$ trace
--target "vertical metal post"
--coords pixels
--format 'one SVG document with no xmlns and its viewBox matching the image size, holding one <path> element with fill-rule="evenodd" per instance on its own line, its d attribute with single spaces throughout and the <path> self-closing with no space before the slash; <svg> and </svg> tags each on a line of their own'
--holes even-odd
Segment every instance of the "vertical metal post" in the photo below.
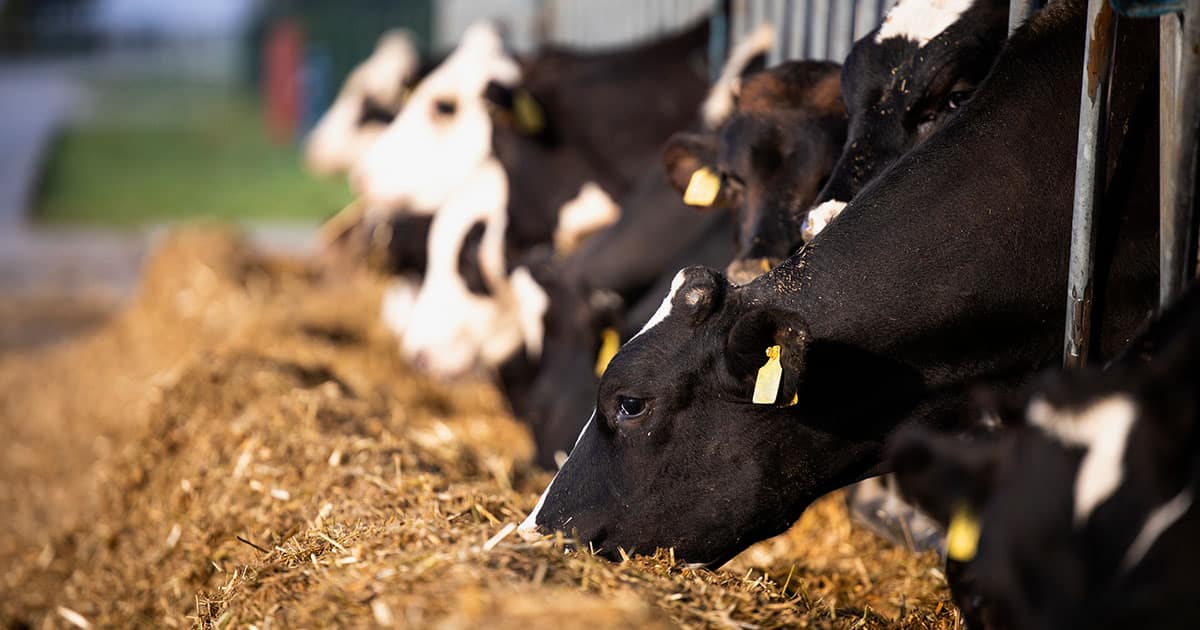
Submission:
<svg viewBox="0 0 1200 630">
<path fill-rule="evenodd" d="M 1174 200 L 1170 220 L 1172 238 L 1168 260 L 1162 271 L 1168 278 L 1164 283 L 1170 298 L 1179 294 L 1196 278 L 1198 271 L 1198 234 L 1200 215 L 1196 210 L 1198 152 L 1200 148 L 1200 0 L 1190 0 L 1186 3 L 1178 80 L 1179 102 L 1174 170 Z"/>
<path fill-rule="evenodd" d="M 708 59 L 710 75 L 710 83 L 714 83 L 719 79 L 728 54 L 732 32 L 730 19 L 731 9 L 731 0 L 714 0 L 710 23 L 708 54 Z"/>
<path fill-rule="evenodd" d="M 1064 346 L 1064 365 L 1070 369 L 1087 363 L 1091 326 L 1091 314 L 1096 233 L 1095 213 L 1106 177 L 1106 145 L 1108 86 L 1111 75 L 1117 19 L 1107 0 L 1088 0 L 1087 28 L 1081 89 L 1068 286 L 1067 310 Z"/>
<path fill-rule="evenodd" d="M 1179 94 L 1179 71 L 1181 48 L 1182 27 L 1179 14 L 1160 15 L 1159 108 L 1160 139 L 1159 144 L 1160 176 L 1159 181 L 1160 231 L 1160 305 L 1165 306 L 1172 301 L 1179 286 L 1178 267 L 1177 263 L 1179 239 L 1174 218 L 1178 151 L 1180 137 L 1178 119 L 1180 109 Z"/>
<path fill-rule="evenodd" d="M 1029 18 L 1033 11 L 1034 4 L 1034 0 L 1010 0 L 1008 23 L 1008 34 L 1011 36 L 1014 31 Z"/>
</svg>

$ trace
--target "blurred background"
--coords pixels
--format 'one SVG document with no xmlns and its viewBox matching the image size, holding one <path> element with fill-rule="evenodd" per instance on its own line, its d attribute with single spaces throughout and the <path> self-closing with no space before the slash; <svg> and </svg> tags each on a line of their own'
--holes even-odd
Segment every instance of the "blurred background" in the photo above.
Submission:
<svg viewBox="0 0 1200 630">
<path fill-rule="evenodd" d="M 266 248 L 304 254 L 316 248 L 316 226 L 352 200 L 344 178 L 319 179 L 303 171 L 300 147 L 306 134 L 335 97 L 344 78 L 371 53 L 381 33 L 399 27 L 412 33 L 423 57 L 435 59 L 453 47 L 470 22 L 487 17 L 505 24 L 511 46 L 522 52 L 550 42 L 582 48 L 602 48 L 638 42 L 685 25 L 714 9 L 714 0 L 606 0 L 205 0 L 201 2 L 165 2 L 161 0 L 0 0 L 0 352 L 39 345 L 96 324 L 132 293 L 144 255 L 170 226 L 187 221 L 233 222 Z M 767 0 L 731 1 L 730 43 L 764 20 L 782 20 L 786 4 L 791 27 L 777 44 L 773 61 L 794 57 L 842 59 L 852 40 L 874 26 L 887 0 L 771 2 Z"/>
</svg>

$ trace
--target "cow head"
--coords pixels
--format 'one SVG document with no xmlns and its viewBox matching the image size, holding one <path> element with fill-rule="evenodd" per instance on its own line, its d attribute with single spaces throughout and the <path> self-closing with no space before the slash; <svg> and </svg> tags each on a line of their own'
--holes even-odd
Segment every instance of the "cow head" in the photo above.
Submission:
<svg viewBox="0 0 1200 630">
<path fill-rule="evenodd" d="M 854 44 L 842 70 L 842 93 L 849 115 L 850 124 L 845 149 L 804 223 L 803 240 L 810 240 L 833 219 L 862 188 L 906 152 L 927 138 L 969 99 L 977 85 L 986 76 L 1006 37 L 1008 1 L 1004 0 L 902 0 L 890 10 L 881 26 Z"/>
<path fill-rule="evenodd" d="M 309 170 L 316 174 L 325 176 L 346 173 L 379 137 L 398 114 L 413 83 L 419 74 L 420 57 L 409 33 L 402 31 L 389 31 L 382 36 L 371 56 L 350 74 L 334 102 L 313 129 L 306 141 L 305 162 Z"/>
<path fill-rule="evenodd" d="M 1006 428 L 989 438 L 971 441 L 910 428 L 889 444 L 889 458 L 904 491 L 948 529 L 948 553 L 955 566 L 954 595 L 967 617 L 987 628 L 1131 627 L 1145 623 L 1152 627 L 1192 627 L 1200 616 L 1193 597 L 1193 578 L 1178 567 L 1194 566 L 1196 517 L 1192 505 L 1200 476 L 1197 423 L 1200 419 L 1196 334 L 1194 326 L 1184 339 L 1177 337 L 1146 365 L 1139 357 L 1102 370 L 1094 369 L 1047 376 L 1010 411 L 988 411 L 1001 418 Z M 1169 617 L 1180 613 L 1187 623 Z"/>
<path fill-rule="evenodd" d="M 617 557 L 620 551 L 646 553 L 669 547 L 686 560 L 718 566 L 749 545 L 789 527 L 811 500 L 863 476 L 878 445 L 855 433 L 864 427 L 841 419 L 841 414 L 859 415 L 855 405 L 870 406 L 862 395 L 835 406 L 811 396 L 838 388 L 808 371 L 815 355 L 826 354 L 795 315 L 766 306 L 750 286 L 736 287 L 715 271 L 693 266 L 678 273 L 665 300 L 643 329 L 623 346 L 600 380 L 595 409 L 569 457 L 520 530 L 527 536 L 561 530 L 608 557 Z M 759 371 L 774 360 L 778 380 L 774 387 L 760 382 Z M 860 375 L 873 371 L 867 360 L 854 360 Z M 889 381 L 881 381 L 875 394 L 886 399 Z"/>
<path fill-rule="evenodd" d="M 804 215 L 837 159 L 845 135 L 845 116 L 839 90 L 839 66 L 824 62 L 790 62 L 742 79 L 733 113 L 711 134 L 680 133 L 673 137 L 664 150 L 664 162 L 671 181 L 690 204 L 711 208 L 730 208 L 739 215 L 738 253 L 730 269 L 731 278 L 738 283 L 747 282 L 792 254 L 801 243 L 800 226 Z M 695 186 L 703 186 L 708 177 L 710 194 L 697 196 Z"/>
<path fill-rule="evenodd" d="M 387 207 L 404 207 L 411 213 L 431 214 L 447 203 L 458 187 L 492 156 L 493 104 L 485 97 L 490 84 L 514 86 L 522 75 L 517 61 L 505 52 L 502 39 L 496 27 L 488 22 L 468 28 L 456 50 L 410 94 L 403 110 L 355 167 L 351 182 L 369 204 Z"/>
</svg>

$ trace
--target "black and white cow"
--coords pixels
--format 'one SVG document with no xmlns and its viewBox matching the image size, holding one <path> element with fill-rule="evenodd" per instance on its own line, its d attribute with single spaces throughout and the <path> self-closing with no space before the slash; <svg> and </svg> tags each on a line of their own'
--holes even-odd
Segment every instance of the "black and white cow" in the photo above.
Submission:
<svg viewBox="0 0 1200 630">
<path fill-rule="evenodd" d="M 846 132 L 846 116 L 839 89 L 840 66 L 828 62 L 792 61 L 743 77 L 737 86 L 735 103 L 726 120 L 713 132 L 675 134 L 664 154 L 665 167 L 674 186 L 692 203 L 708 208 L 733 210 L 738 216 L 738 252 L 729 273 L 735 282 L 749 281 L 792 253 L 791 242 L 799 239 L 801 219 L 832 170 L 840 152 Z M 710 195 L 695 200 L 693 190 L 706 176 L 713 179 Z"/>
<path fill-rule="evenodd" d="M 1192 289 L 1120 358 L 1107 368 L 1052 374 L 1043 379 L 1009 411 L 987 411 L 1002 419 L 1003 430 L 972 442 L 915 429 L 898 436 L 890 446 L 889 458 L 905 492 L 950 530 L 950 577 L 956 600 L 973 628 L 1200 628 L 1200 600 L 1196 596 L 1194 569 L 1200 559 L 1200 511 L 1192 506 L 1200 487 L 1200 290 Z"/>
<path fill-rule="evenodd" d="M 586 54 L 550 49 L 524 62 L 507 54 L 497 30 L 487 24 L 471 27 L 454 53 L 414 91 L 402 113 L 361 163 L 354 179 L 359 190 L 369 201 L 437 213 L 430 228 L 427 271 L 402 340 L 403 351 L 416 365 L 438 375 L 451 376 L 479 367 L 492 368 L 521 348 L 534 357 L 540 352 L 536 341 L 526 344 L 519 307 L 536 313 L 538 297 L 525 273 L 513 267 L 522 252 L 550 242 L 573 247 L 583 234 L 599 230 L 617 219 L 620 207 L 615 203 L 647 169 L 668 134 L 687 125 L 706 91 L 704 57 L 707 23 L 667 39 L 623 51 Z M 638 108 L 627 107 L 631 98 L 637 99 Z"/>
<path fill-rule="evenodd" d="M 856 196 L 836 224 L 783 264 L 748 285 L 734 286 L 721 273 L 697 267 L 680 271 L 655 317 L 615 356 L 600 384 L 594 413 L 568 459 L 520 529 L 527 536 L 561 529 L 608 556 L 670 547 L 686 560 L 718 566 L 752 543 L 783 531 L 820 495 L 884 471 L 883 442 L 897 427 L 915 424 L 954 428 L 973 384 L 985 380 L 1009 391 L 1060 359 L 1085 19 L 1081 0 L 1058 0 L 1021 28 L 1002 52 L 991 74 L 955 117 Z M 1096 355 L 1110 355 L 1128 342 L 1155 302 L 1157 277 L 1156 30 L 1147 24 L 1123 23 L 1111 101 L 1110 176 L 1102 209 L 1104 239 L 1100 242 L 1095 319 Z"/>
<path fill-rule="evenodd" d="M 842 68 L 842 90 L 849 116 L 849 131 L 841 157 L 804 222 L 802 237 L 806 242 L 820 232 L 861 189 L 909 150 L 931 136 L 967 100 L 988 72 L 1006 37 L 1009 1 L 1005 0 L 902 0 L 890 10 L 879 27 L 855 43 Z M 792 241 L 793 251 L 801 243 Z"/>
</svg>

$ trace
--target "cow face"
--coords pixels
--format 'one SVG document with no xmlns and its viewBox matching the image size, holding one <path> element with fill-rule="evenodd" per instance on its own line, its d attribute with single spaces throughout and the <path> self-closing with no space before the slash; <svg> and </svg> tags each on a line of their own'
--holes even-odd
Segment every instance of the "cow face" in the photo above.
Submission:
<svg viewBox="0 0 1200 630">
<path fill-rule="evenodd" d="M 430 214 L 447 203 L 452 195 L 492 154 L 493 123 L 490 102 L 484 97 L 489 83 L 516 85 L 521 75 L 517 62 L 505 53 L 501 38 L 493 24 L 478 24 L 469 29 L 454 52 L 418 86 L 408 99 L 403 111 L 371 147 L 355 169 L 351 182 L 370 205 L 406 208 L 410 213 Z"/>
<path fill-rule="evenodd" d="M 1006 37 L 1008 2 L 1001 0 L 902 0 L 890 11 L 880 27 L 854 44 L 842 71 L 842 91 L 851 120 L 844 150 L 803 227 L 806 242 L 819 233 L 869 181 L 943 125 L 970 97 L 978 83 L 985 77 Z"/>
<path fill-rule="evenodd" d="M 1015 414 L 1002 414 L 1009 428 L 990 438 L 970 442 L 917 430 L 904 431 L 890 446 L 890 459 L 903 489 L 947 528 L 950 560 L 958 562 L 952 584 L 956 600 L 976 628 L 1131 627 L 1145 622 L 1154 627 L 1193 627 L 1199 617 L 1189 585 L 1194 581 L 1171 567 L 1191 565 L 1195 555 L 1196 518 L 1190 514 L 1198 467 L 1194 427 L 1200 418 L 1194 368 L 1179 369 L 1180 361 L 1167 361 L 1176 367 L 1119 365 L 1106 372 L 1091 370 L 1046 378 Z M 1189 621 L 1164 623 L 1162 615 L 1179 613 Z M 1169 353 L 1184 360 L 1178 347 Z M 1182 575 L 1183 585 L 1169 582 Z"/>
<path fill-rule="evenodd" d="M 306 141 L 305 162 L 310 171 L 318 175 L 329 176 L 348 172 L 355 163 L 382 134 L 398 114 L 419 72 L 419 56 L 410 35 L 402 31 L 390 31 L 382 36 L 373 54 L 350 74 L 333 104 L 318 122 Z"/>
<path fill-rule="evenodd" d="M 845 132 L 844 110 L 839 96 L 839 67 L 832 63 L 792 62 L 752 75 L 742 80 L 735 111 L 713 135 L 677 134 L 667 145 L 663 156 L 670 179 L 690 203 L 713 208 L 731 208 L 738 214 L 738 252 L 729 275 L 737 283 L 747 282 L 790 255 L 802 243 L 800 230 L 804 212 L 808 209 L 838 156 Z M 696 200 L 693 190 L 702 168 L 714 176 L 713 194 Z"/>
<path fill-rule="evenodd" d="M 807 331 L 793 316 L 760 306 L 759 301 L 715 272 L 694 266 L 677 274 L 670 292 L 644 328 L 621 348 L 600 381 L 595 409 L 568 459 L 520 530 L 527 536 L 560 530 L 607 557 L 617 557 L 620 551 L 646 553 L 669 547 L 687 561 L 718 566 L 749 545 L 788 528 L 810 501 L 861 476 L 874 446 L 853 440 L 833 419 L 832 409 L 803 403 L 809 389 L 803 381 L 811 349 Z M 767 349 L 777 347 L 778 386 L 765 393 L 770 402 L 753 403 Z"/>
</svg>

